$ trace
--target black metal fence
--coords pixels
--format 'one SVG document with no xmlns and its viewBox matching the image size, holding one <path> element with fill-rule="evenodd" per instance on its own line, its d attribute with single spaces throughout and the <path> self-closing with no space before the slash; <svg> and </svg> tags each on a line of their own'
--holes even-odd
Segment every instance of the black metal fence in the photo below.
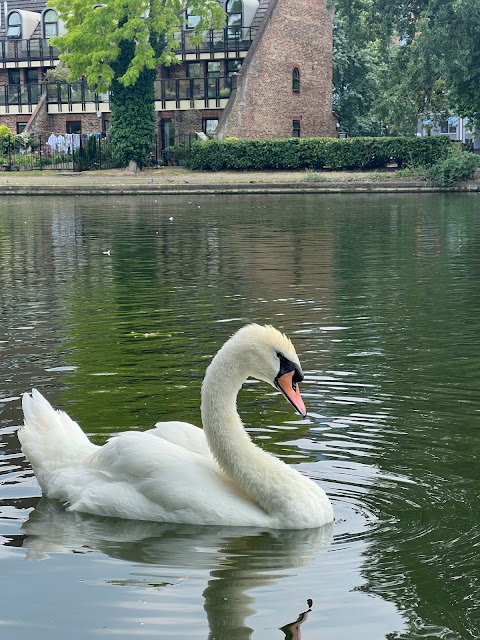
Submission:
<svg viewBox="0 0 480 640">
<path fill-rule="evenodd" d="M 30 137 L 21 135 L 15 137 L 13 142 L 0 140 L 0 171 L 43 171 L 47 170 L 70 171 L 102 170 L 123 167 L 124 163 L 120 160 L 109 137 L 104 134 L 83 135 L 71 134 L 56 136 L 52 134 L 48 136 L 38 136 Z M 161 165 L 176 164 L 182 164 L 188 156 L 193 142 L 197 137 L 195 133 L 176 134 L 174 146 L 162 150 L 160 136 L 155 136 L 152 151 L 146 161 L 146 167 L 151 168 Z"/>
<path fill-rule="evenodd" d="M 74 134 L 61 135 L 63 136 L 36 137 L 24 138 L 18 135 L 13 143 L 3 141 L 0 145 L 0 171 L 37 171 L 52 170 L 77 171 L 114 168 L 120 165 L 109 138 L 98 135 L 82 136 Z"/>
</svg>

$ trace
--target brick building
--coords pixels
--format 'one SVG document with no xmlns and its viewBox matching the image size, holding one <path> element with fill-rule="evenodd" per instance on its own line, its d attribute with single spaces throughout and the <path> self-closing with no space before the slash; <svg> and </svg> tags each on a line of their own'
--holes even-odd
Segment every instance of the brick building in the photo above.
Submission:
<svg viewBox="0 0 480 640">
<path fill-rule="evenodd" d="M 326 9 L 325 0 L 220 0 L 228 16 L 226 29 L 207 31 L 201 45 L 193 45 L 190 41 L 191 30 L 186 26 L 179 35 L 176 56 L 179 64 L 168 67 L 159 67 L 155 88 L 160 146 L 165 149 L 185 134 L 200 132 L 245 138 L 336 135 L 336 121 L 331 109 L 332 37 L 331 13 Z M 50 38 L 62 32 L 62 26 L 53 9 L 45 7 L 45 0 L 14 0 L 3 3 L 0 24 L 0 124 L 6 125 L 15 133 L 27 131 L 41 135 L 108 131 L 110 112 L 108 94 L 96 94 L 82 81 L 71 83 L 52 81 L 48 72 L 59 64 L 58 51 L 50 45 Z"/>
</svg>

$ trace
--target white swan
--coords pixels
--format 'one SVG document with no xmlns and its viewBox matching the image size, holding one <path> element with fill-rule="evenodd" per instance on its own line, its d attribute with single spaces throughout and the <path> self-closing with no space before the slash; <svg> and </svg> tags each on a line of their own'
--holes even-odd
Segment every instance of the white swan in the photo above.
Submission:
<svg viewBox="0 0 480 640">
<path fill-rule="evenodd" d="M 63 412 L 54 410 L 38 391 L 23 395 L 24 425 L 19 432 L 22 450 L 30 461 L 43 493 L 68 505 L 68 509 L 99 515 L 141 520 L 211 525 L 251 526 L 281 529 L 298 529 L 318 527 L 333 520 L 333 511 L 328 497 L 316 483 L 252 443 L 237 412 L 236 397 L 244 381 L 251 376 L 276 386 L 302 416 L 307 414 L 297 384 L 304 379 L 298 358 L 291 341 L 271 326 L 247 325 L 232 336 L 218 352 L 207 369 L 203 384 L 201 409 L 203 429 L 183 422 L 158 423 L 151 431 L 121 433 L 100 447 L 90 442 L 78 425 Z"/>
</svg>

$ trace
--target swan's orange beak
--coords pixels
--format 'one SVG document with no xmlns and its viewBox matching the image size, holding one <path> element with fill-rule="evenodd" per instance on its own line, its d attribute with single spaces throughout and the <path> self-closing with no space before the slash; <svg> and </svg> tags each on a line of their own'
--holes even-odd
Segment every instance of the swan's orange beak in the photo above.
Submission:
<svg viewBox="0 0 480 640">
<path fill-rule="evenodd" d="M 275 382 L 277 387 L 282 393 L 286 399 L 290 402 L 295 409 L 302 417 L 306 417 L 307 413 L 305 405 L 300 393 L 298 383 L 292 381 L 296 371 L 291 371 L 284 374 L 277 378 Z"/>
</svg>

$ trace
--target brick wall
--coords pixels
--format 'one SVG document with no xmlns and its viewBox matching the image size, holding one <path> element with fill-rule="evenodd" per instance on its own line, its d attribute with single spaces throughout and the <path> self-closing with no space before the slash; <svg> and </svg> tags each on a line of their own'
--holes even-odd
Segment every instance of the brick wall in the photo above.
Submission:
<svg viewBox="0 0 480 640">
<path fill-rule="evenodd" d="M 67 121 L 80 121 L 82 134 L 89 132 L 96 133 L 101 132 L 103 124 L 102 118 L 97 117 L 96 113 L 88 114 L 60 114 L 48 115 L 43 108 L 36 116 L 35 120 L 30 128 L 30 132 L 42 136 L 49 136 L 52 132 L 57 135 L 66 133 L 66 127 Z M 21 115 L 0 115 L 0 125 L 4 125 L 10 128 L 13 133 L 16 133 L 18 122 L 27 123 L 31 117 L 28 113 Z M 106 118 L 109 119 L 109 114 L 105 114 Z"/>
<path fill-rule="evenodd" d="M 301 137 L 316 136 L 336 136 L 336 120 L 332 113 L 331 101 L 332 91 L 332 26 L 331 13 L 326 8 L 324 0 L 275 0 L 264 27 L 260 31 L 244 62 L 238 78 L 237 88 L 223 114 L 217 130 L 219 137 L 233 136 L 246 138 L 291 137 L 293 120 L 300 121 L 300 133 Z M 292 92 L 292 72 L 296 66 L 300 72 L 300 93 Z"/>
<path fill-rule="evenodd" d="M 96 113 L 80 114 L 64 113 L 60 114 L 50 115 L 48 124 L 51 130 L 47 133 L 64 134 L 66 131 L 66 125 L 67 121 L 81 121 L 81 132 L 84 133 L 90 132 L 97 133 L 102 131 L 102 118 L 97 116 Z"/>
</svg>

